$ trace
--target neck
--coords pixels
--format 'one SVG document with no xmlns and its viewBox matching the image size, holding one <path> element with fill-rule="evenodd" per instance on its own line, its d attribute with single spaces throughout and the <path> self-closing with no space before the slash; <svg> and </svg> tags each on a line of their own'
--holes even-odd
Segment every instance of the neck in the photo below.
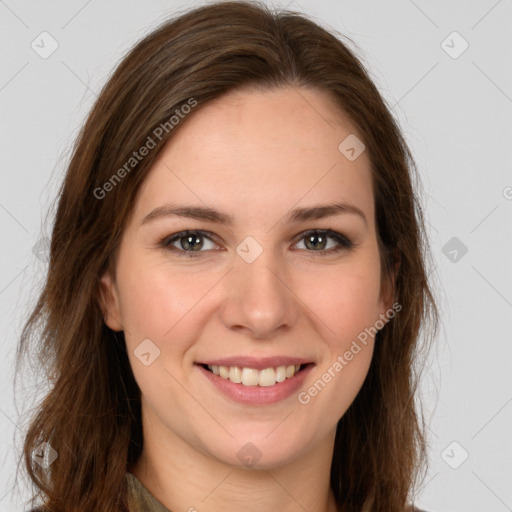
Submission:
<svg viewBox="0 0 512 512">
<path fill-rule="evenodd" d="M 307 510 L 337 512 L 334 495 L 330 487 L 330 472 L 335 432 L 332 433 L 311 451 L 283 464 L 275 464 L 264 469 L 234 467 L 197 450 L 156 421 L 144 425 L 144 446 L 141 456 L 135 466 L 130 470 L 159 502 L 171 511 L 208 512 L 218 511 L 231 512 L 242 510 L 246 512 L 259 512 L 263 510 L 279 510 L 283 512 L 303 512 Z"/>
</svg>

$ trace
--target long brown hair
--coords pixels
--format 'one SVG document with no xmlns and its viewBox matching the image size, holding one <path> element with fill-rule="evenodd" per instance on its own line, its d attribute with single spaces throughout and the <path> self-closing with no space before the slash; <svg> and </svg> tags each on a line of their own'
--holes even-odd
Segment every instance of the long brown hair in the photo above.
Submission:
<svg viewBox="0 0 512 512">
<path fill-rule="evenodd" d="M 42 499 L 48 511 L 120 511 L 126 508 L 124 474 L 137 460 L 143 447 L 140 394 L 128 360 L 123 333 L 115 333 L 105 325 L 98 298 L 100 276 L 114 265 L 120 239 L 140 185 L 161 150 L 181 124 L 170 128 L 169 119 L 193 98 L 196 109 L 236 88 L 307 87 L 327 92 L 358 128 L 371 160 L 377 230 L 384 284 L 393 277 L 393 295 L 403 309 L 377 335 L 370 371 L 357 397 L 338 423 L 330 480 L 340 510 L 359 510 L 371 501 L 373 511 L 404 512 L 421 470 L 427 463 L 424 417 L 418 415 L 416 405 L 418 378 L 414 365 L 420 352 L 421 331 L 425 328 L 424 342 L 434 339 L 438 326 L 438 310 L 427 277 L 429 249 L 420 202 L 414 185 L 420 184 L 413 158 L 393 116 L 355 53 L 349 49 L 349 40 L 292 11 L 275 12 L 256 2 L 229 1 L 198 7 L 166 22 L 139 42 L 124 58 L 102 90 L 77 139 L 59 195 L 51 242 L 49 267 L 42 293 L 22 332 L 18 350 L 18 368 L 23 354 L 37 352 L 51 388 L 32 418 L 24 442 L 24 463 L 35 489 L 34 499 Z M 45 468 L 33 461 L 32 451 L 45 441 L 58 453 L 57 461 Z M 163 126 L 156 147 L 129 169 L 125 166 L 135 151 L 147 144 L 148 136 Z"/>
</svg>

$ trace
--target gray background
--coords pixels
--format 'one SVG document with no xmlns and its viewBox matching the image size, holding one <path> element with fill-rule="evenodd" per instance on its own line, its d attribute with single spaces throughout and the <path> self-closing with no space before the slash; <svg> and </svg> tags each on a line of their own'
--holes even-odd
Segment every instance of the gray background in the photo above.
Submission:
<svg viewBox="0 0 512 512">
<path fill-rule="evenodd" d="M 374 1 L 294 0 L 272 4 L 304 12 L 324 25 L 352 37 L 362 51 L 360 56 L 399 120 L 416 159 L 424 187 L 424 204 L 434 259 L 432 275 L 442 311 L 442 328 L 422 386 L 429 425 L 430 468 L 415 504 L 430 511 L 500 512 L 512 509 L 512 386 L 510 376 L 512 349 L 509 322 L 512 316 L 512 275 L 510 268 L 512 229 L 512 0 L 437 1 L 415 0 Z M 45 271 L 44 250 L 32 250 L 51 230 L 44 217 L 62 177 L 71 143 L 99 90 L 122 55 L 136 41 L 168 16 L 198 2 L 150 1 L 42 1 L 0 0 L 0 227 L 1 233 L 0 308 L 3 354 L 0 363 L 0 511 L 24 510 L 26 489 L 14 490 L 16 465 L 27 416 L 21 416 L 45 390 L 31 379 L 16 387 L 17 409 L 13 397 L 13 364 L 17 337 Z M 43 52 L 40 33 L 46 30 L 58 44 L 57 50 L 45 60 L 30 46 L 33 40 Z M 51 39 L 44 39 L 44 49 L 51 49 Z M 470 47 L 459 55 L 466 40 Z"/>
</svg>

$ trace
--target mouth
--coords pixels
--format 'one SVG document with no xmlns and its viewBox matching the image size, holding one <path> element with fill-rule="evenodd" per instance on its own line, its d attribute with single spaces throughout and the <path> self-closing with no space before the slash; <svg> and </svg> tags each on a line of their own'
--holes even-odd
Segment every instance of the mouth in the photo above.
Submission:
<svg viewBox="0 0 512 512">
<path fill-rule="evenodd" d="M 254 406 L 263 406 L 277 403 L 290 398 L 299 392 L 300 388 L 304 386 L 310 372 L 316 364 L 303 359 L 285 357 L 265 358 L 261 359 L 232 357 L 227 359 L 195 363 L 196 367 L 205 378 L 208 386 L 212 386 L 216 393 L 215 398 L 218 392 L 226 398 L 245 405 Z"/>
<path fill-rule="evenodd" d="M 231 383 L 249 387 L 254 386 L 265 387 L 269 387 L 281 384 L 294 378 L 314 364 L 311 363 L 294 364 L 264 367 L 259 369 L 247 366 L 231 366 L 197 363 L 200 366 L 212 374 L 223 379 L 231 382 Z"/>
</svg>

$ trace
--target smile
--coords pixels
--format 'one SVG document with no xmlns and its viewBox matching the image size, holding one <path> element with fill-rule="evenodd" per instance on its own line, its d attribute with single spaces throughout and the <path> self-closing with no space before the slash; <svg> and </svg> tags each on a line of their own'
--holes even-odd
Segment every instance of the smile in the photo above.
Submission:
<svg viewBox="0 0 512 512">
<path fill-rule="evenodd" d="M 283 382 L 287 379 L 293 378 L 296 373 L 298 373 L 303 365 L 297 365 L 279 366 L 275 368 L 271 367 L 260 370 L 253 368 L 230 366 L 232 367 L 213 365 L 205 365 L 214 375 L 219 376 L 224 379 L 228 379 L 232 382 L 246 386 L 271 386 Z"/>
<path fill-rule="evenodd" d="M 286 357 L 259 360 L 235 358 L 199 363 L 195 363 L 195 366 L 206 379 L 208 385 L 225 397 L 240 403 L 250 405 L 261 405 L 272 404 L 288 398 L 299 392 L 310 371 L 314 368 L 315 364 L 306 360 Z M 225 364 L 212 364 L 221 362 Z"/>
</svg>

